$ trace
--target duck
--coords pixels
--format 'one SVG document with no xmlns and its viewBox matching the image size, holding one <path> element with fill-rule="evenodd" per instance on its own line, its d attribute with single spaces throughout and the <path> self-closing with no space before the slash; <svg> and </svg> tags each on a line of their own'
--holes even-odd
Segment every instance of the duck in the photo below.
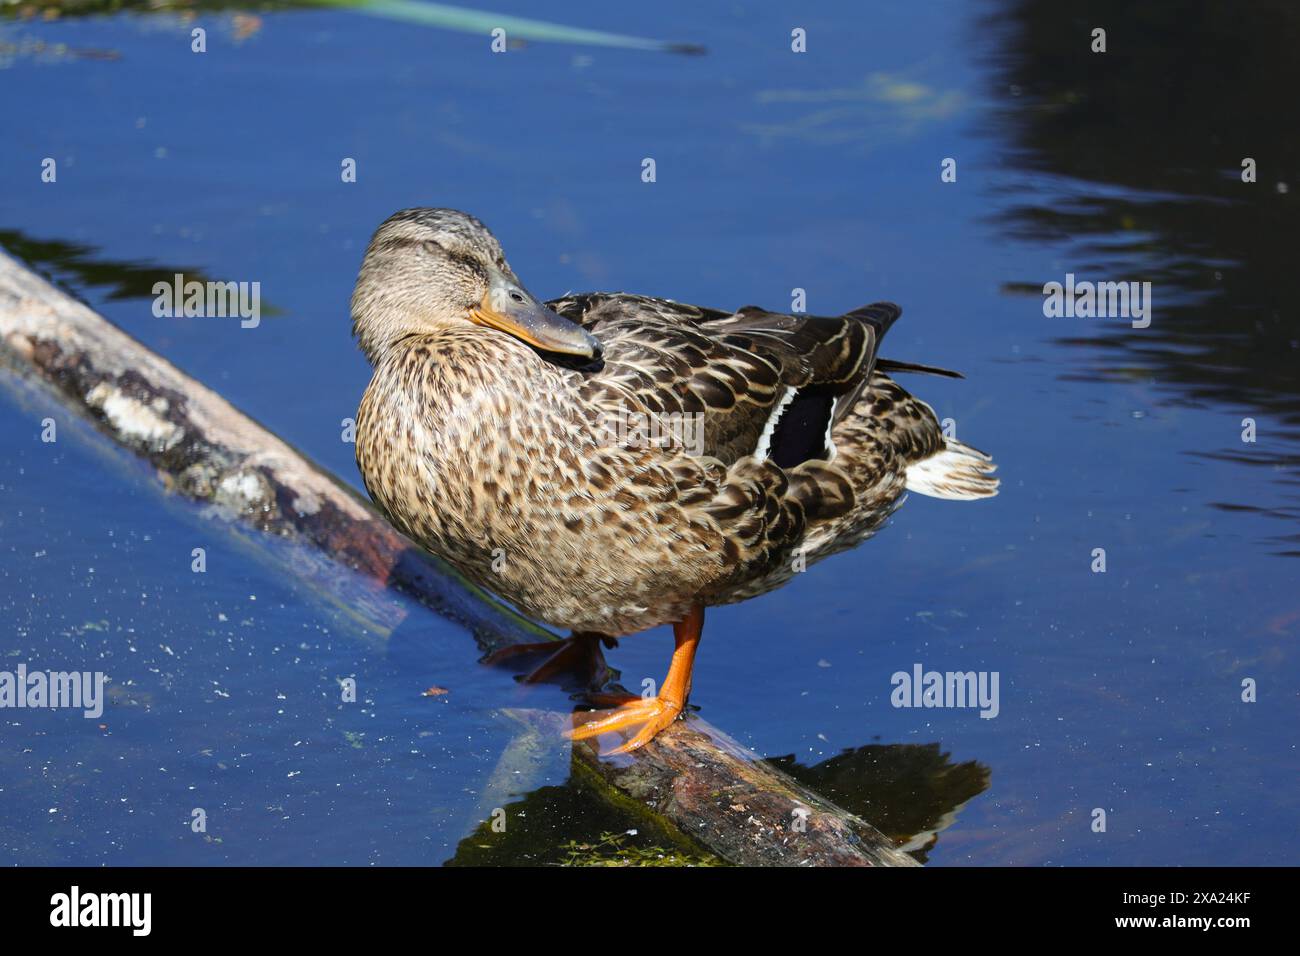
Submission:
<svg viewBox="0 0 1300 956">
<path fill-rule="evenodd" d="M 902 312 L 894 303 L 876 302 L 834 317 L 772 312 L 752 305 L 729 311 L 625 292 L 568 294 L 545 303 L 528 291 L 508 263 L 500 242 L 479 219 L 455 209 L 420 207 L 397 211 L 379 226 L 366 249 L 351 300 L 352 333 L 374 372 L 355 416 L 356 460 L 365 488 L 381 512 L 402 533 L 526 615 L 572 635 L 522 651 L 551 651 L 529 680 L 592 667 L 620 637 L 671 624 L 675 643 L 666 677 L 653 696 L 595 694 L 567 732 L 574 741 L 617 734 L 611 754 L 636 751 L 672 725 L 686 709 L 706 608 L 748 600 L 776 589 L 820 560 L 858 545 L 881 528 L 909 491 L 947 500 L 992 498 L 999 488 L 990 456 L 945 434 L 931 408 L 900 386 L 889 373 L 914 372 L 961 377 L 948 370 L 878 357 L 881 340 Z"/>
</svg>

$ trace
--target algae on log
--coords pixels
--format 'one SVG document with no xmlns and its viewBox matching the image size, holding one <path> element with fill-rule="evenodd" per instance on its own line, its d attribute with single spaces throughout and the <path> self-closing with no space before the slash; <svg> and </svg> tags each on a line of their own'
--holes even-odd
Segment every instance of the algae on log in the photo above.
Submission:
<svg viewBox="0 0 1300 956">
<path fill-rule="evenodd" d="M 353 491 L 211 391 L 88 308 L 0 252 L 0 348 L 12 364 L 51 383 L 74 408 L 90 415 L 111 438 L 152 463 L 173 490 L 191 499 L 221 506 L 217 511 L 232 520 L 320 552 L 379 586 L 395 588 L 444 616 L 467 626 L 484 651 L 556 636 L 511 611 L 400 535 Z M 632 756 L 601 759 L 592 741 L 573 745 L 573 762 L 598 776 L 624 800 L 634 801 L 728 862 L 767 865 L 917 865 L 868 824 L 811 792 L 695 716 L 689 716 Z M 568 715 L 551 715 L 543 723 L 556 732 Z M 318 573 L 309 562 L 299 573 Z"/>
</svg>

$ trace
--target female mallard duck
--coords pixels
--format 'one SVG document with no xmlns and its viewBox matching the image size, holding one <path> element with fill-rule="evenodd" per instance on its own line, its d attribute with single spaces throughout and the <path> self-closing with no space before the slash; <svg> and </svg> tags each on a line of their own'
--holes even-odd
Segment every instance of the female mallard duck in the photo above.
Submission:
<svg viewBox="0 0 1300 956">
<path fill-rule="evenodd" d="M 416 208 L 397 212 L 379 227 L 367 250 L 351 302 L 354 334 L 375 371 L 357 414 L 356 451 L 360 472 L 373 499 L 402 532 L 531 616 L 575 633 L 544 671 L 599 650 L 598 642 L 670 622 L 677 642 L 668 675 L 655 698 L 622 698 L 614 712 L 576 727 L 575 739 L 639 725 L 641 729 L 615 752 L 637 749 L 676 719 L 686 703 L 705 607 L 746 599 L 778 587 L 804 566 L 861 542 L 880 527 L 908 489 L 944 499 L 992 497 L 998 488 L 989 457 L 944 435 L 931 409 L 885 375 L 883 370 L 940 371 L 876 358 L 879 341 L 901 311 L 883 302 L 835 318 L 771 313 L 752 306 L 731 313 L 624 293 L 572 295 L 543 304 L 523 288 L 489 229 L 470 215 L 447 209 Z"/>
</svg>

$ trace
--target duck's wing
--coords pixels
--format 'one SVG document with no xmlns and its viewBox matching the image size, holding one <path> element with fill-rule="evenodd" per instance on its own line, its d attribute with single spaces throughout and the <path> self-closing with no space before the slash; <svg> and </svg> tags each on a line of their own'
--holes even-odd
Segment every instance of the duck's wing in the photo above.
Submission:
<svg viewBox="0 0 1300 956">
<path fill-rule="evenodd" d="M 584 372 L 583 398 L 606 414 L 648 413 L 692 429 L 686 443 L 697 454 L 712 455 L 728 465 L 749 454 L 789 468 L 808 460 L 830 457 L 829 434 L 833 423 L 858 399 L 875 362 L 880 339 L 902 311 L 891 303 L 877 303 L 839 317 L 777 314 L 751 306 L 730 312 L 623 293 L 569 295 L 548 304 L 552 309 L 578 323 L 602 341 L 605 365 L 595 372 Z"/>
</svg>

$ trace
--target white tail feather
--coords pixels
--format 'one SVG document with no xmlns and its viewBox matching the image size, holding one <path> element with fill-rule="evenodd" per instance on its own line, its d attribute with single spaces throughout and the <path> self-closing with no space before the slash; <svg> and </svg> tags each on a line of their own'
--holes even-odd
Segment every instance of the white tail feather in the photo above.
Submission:
<svg viewBox="0 0 1300 956">
<path fill-rule="evenodd" d="M 943 451 L 909 466 L 906 472 L 906 486 L 908 490 L 936 498 L 959 500 L 969 500 L 995 496 L 998 492 L 999 480 L 991 476 L 996 469 L 989 455 L 949 438 Z"/>
</svg>

